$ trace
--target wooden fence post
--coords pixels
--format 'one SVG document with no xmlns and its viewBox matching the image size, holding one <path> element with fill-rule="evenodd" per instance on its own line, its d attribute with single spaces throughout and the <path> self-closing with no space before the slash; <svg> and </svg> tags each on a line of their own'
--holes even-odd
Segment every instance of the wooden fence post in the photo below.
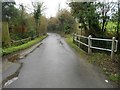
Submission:
<svg viewBox="0 0 120 90">
<path fill-rule="evenodd" d="M 115 45 L 115 37 L 112 38 L 112 42 L 111 53 L 111 59 L 114 59 L 114 55 Z"/>
<path fill-rule="evenodd" d="M 92 43 L 91 39 L 92 37 L 93 36 L 89 35 L 88 40 L 88 54 L 91 54 L 92 52 L 91 47 Z"/>
</svg>

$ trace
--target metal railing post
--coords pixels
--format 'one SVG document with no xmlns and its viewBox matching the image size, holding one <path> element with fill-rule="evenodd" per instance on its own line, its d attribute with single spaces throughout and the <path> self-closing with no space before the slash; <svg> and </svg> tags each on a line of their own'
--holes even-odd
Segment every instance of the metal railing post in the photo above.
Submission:
<svg viewBox="0 0 120 90">
<path fill-rule="evenodd" d="M 117 49 L 118 39 L 117 41 L 115 37 L 114 37 L 111 39 L 106 39 L 96 38 L 92 38 L 92 37 L 90 34 L 88 37 L 75 34 L 74 33 L 73 40 L 73 41 L 76 45 L 77 43 L 77 47 L 78 45 L 80 48 L 80 44 L 87 46 L 88 48 L 88 54 L 91 54 L 92 53 L 92 49 L 103 50 L 103 51 L 107 51 L 111 52 L 111 59 L 114 59 L 114 55 L 116 51 L 117 53 Z M 92 40 L 103 41 L 107 41 L 105 42 L 109 41 L 107 42 L 112 42 L 111 49 L 102 48 L 100 47 L 92 46 Z M 84 38 L 88 39 L 88 44 L 84 43 L 85 42 L 80 41 L 80 38 Z M 79 44 L 78 44 L 78 43 L 79 43 Z"/>
<path fill-rule="evenodd" d="M 75 39 L 74 41 L 75 37 L 75 33 L 73 33 L 73 43 L 75 43 Z"/>
<path fill-rule="evenodd" d="M 79 49 L 81 46 L 81 44 L 79 43 Z M 79 36 L 79 41 L 80 41 L 81 38 Z"/>
<path fill-rule="evenodd" d="M 91 48 L 92 44 L 92 39 L 91 41 L 92 36 L 90 35 L 89 34 L 88 41 L 88 54 L 91 54 L 92 52 Z"/>
<path fill-rule="evenodd" d="M 76 40 L 79 40 L 78 34 L 77 32 Z M 79 46 L 79 42 L 76 42 L 76 45 Z"/>
<path fill-rule="evenodd" d="M 76 37 L 77 34 L 75 32 L 74 37 L 74 42 L 76 45 L 77 42 L 76 41 L 77 35 Z"/>
<path fill-rule="evenodd" d="M 112 38 L 112 42 L 111 53 L 111 59 L 114 59 L 114 55 L 115 45 L 115 39 L 116 41 L 115 37 Z"/>
</svg>

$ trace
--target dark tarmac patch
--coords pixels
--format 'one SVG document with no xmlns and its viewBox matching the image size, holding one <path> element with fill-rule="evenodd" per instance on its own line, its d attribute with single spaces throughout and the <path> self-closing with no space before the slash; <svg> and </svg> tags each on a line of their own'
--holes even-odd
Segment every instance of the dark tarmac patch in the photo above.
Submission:
<svg viewBox="0 0 120 90">
<path fill-rule="evenodd" d="M 18 77 L 19 74 L 22 67 L 23 67 L 23 63 L 21 61 L 20 66 L 15 73 L 9 76 L 5 79 L 2 81 L 2 87 L 5 87 L 5 84 L 14 78 Z"/>
</svg>

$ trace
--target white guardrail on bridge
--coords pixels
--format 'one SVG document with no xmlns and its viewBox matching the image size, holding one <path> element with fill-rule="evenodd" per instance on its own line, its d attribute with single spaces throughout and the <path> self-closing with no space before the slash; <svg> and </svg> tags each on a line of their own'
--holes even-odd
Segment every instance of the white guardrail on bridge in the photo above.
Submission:
<svg viewBox="0 0 120 90">
<path fill-rule="evenodd" d="M 112 39 L 106 39 L 96 38 L 92 38 L 92 37 L 90 34 L 88 37 L 80 35 L 74 33 L 73 36 L 73 42 L 77 42 L 87 47 L 88 47 L 88 54 L 92 53 L 92 49 L 95 49 L 107 51 L 111 52 L 111 59 L 115 58 L 114 57 L 114 53 L 117 52 L 118 39 L 117 41 L 114 36 Z M 101 41 L 106 41 L 111 42 L 111 49 L 109 49 L 97 47 L 92 46 L 92 40 Z M 80 41 L 80 38 L 83 38 L 88 39 L 88 44 L 84 43 L 85 42 Z M 78 40 L 78 38 L 79 38 L 79 39 Z"/>
</svg>

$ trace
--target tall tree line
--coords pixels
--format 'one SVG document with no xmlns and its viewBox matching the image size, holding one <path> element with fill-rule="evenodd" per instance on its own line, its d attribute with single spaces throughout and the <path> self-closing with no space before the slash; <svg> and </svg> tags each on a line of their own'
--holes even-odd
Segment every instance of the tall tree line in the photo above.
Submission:
<svg viewBox="0 0 120 90">
<path fill-rule="evenodd" d="M 114 36 L 115 36 L 119 43 L 118 44 L 118 48 L 120 48 L 120 24 L 119 26 L 120 22 L 120 2 L 119 0 L 116 2 L 102 2 L 98 1 L 92 2 L 69 2 L 69 6 L 71 7 L 71 12 L 73 16 L 73 17 L 78 19 L 79 23 L 81 23 L 84 29 L 85 35 L 88 36 L 90 34 L 92 34 L 93 37 L 108 38 L 110 38 Z M 111 37 L 107 35 L 108 32 L 113 32 L 108 30 L 107 25 L 110 23 L 108 22 L 112 22 L 111 26 L 113 24 L 117 25 L 114 28 L 114 32 L 117 34 L 111 34 Z"/>
<path fill-rule="evenodd" d="M 39 37 L 41 35 L 46 33 L 46 29 L 43 29 L 47 27 L 46 25 L 48 24 L 41 25 L 43 26 L 40 25 L 42 21 L 40 20 L 43 20 L 44 23 L 47 23 L 45 22 L 46 18 L 47 17 L 43 16 L 44 7 L 42 2 L 32 3 L 31 1 L 31 3 L 33 6 L 33 12 L 30 12 L 28 13 L 26 8 L 29 8 L 27 7 L 23 4 L 21 4 L 17 5 L 17 8 L 16 5 L 15 1 L 11 2 L 2 2 L 2 22 L 4 22 L 8 23 L 8 31 L 10 35 L 10 41 L 14 40 L 18 40 L 30 37 L 35 37 L 35 36 Z M 1 31 L 3 32 L 6 30 Z M 44 18 L 42 19 L 40 18 Z M 4 35 L 3 37 L 5 37 Z M 4 43 L 4 40 L 3 41 Z"/>
</svg>

